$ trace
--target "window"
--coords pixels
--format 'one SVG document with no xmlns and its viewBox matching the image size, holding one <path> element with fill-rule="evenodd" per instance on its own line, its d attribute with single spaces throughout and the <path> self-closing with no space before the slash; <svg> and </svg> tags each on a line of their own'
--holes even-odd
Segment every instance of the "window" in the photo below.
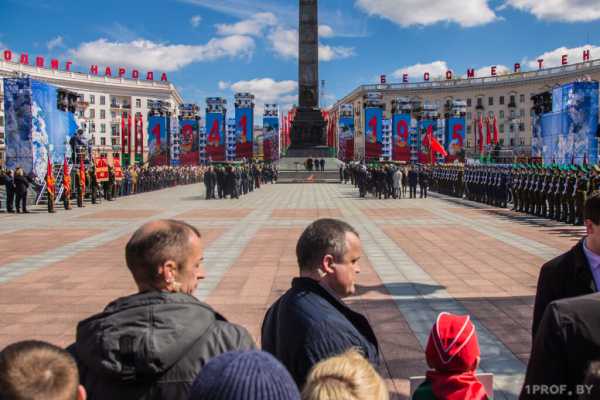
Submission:
<svg viewBox="0 0 600 400">
<path fill-rule="evenodd" d="M 504 110 L 500 110 L 499 113 L 499 117 L 500 119 L 504 119 Z"/>
<path fill-rule="evenodd" d="M 102 137 L 101 139 L 100 137 L 101 146 L 105 146 L 106 144 L 106 138 Z"/>
<path fill-rule="evenodd" d="M 514 146 L 515 140 L 514 142 L 514 138 L 510 138 L 510 146 Z"/>
<path fill-rule="evenodd" d="M 0 127 L 4 126 L 4 116 L 0 116 Z"/>
<path fill-rule="evenodd" d="M 502 123 L 500 124 L 499 125 L 499 131 L 500 133 L 504 133 L 504 124 Z"/>
<path fill-rule="evenodd" d="M 483 99 L 481 98 L 477 98 L 477 107 L 483 107 Z"/>
<path fill-rule="evenodd" d="M 95 104 L 95 95 L 90 95 L 90 104 Z"/>
<path fill-rule="evenodd" d="M 525 143 L 525 139 L 523 137 L 519 138 L 520 140 L 520 144 L 522 147 Z"/>
<path fill-rule="evenodd" d="M 472 113 L 471 112 L 467 112 L 466 115 L 467 119 L 471 119 Z"/>
<path fill-rule="evenodd" d="M 119 125 L 114 124 L 111 126 L 111 130 L 112 136 L 118 136 L 119 134 Z"/>
<path fill-rule="evenodd" d="M 525 130 L 525 125 L 524 123 L 520 123 L 519 126 L 519 131 L 524 132 Z"/>
<path fill-rule="evenodd" d="M 514 132 L 514 124 L 510 124 L 509 127 L 509 132 L 512 133 Z"/>
<path fill-rule="evenodd" d="M 96 131 L 95 127 L 95 123 L 93 122 L 91 122 L 90 125 L 90 132 L 92 133 Z"/>
<path fill-rule="evenodd" d="M 504 96 L 500 96 L 499 99 L 499 103 L 500 105 L 504 105 Z"/>
<path fill-rule="evenodd" d="M 136 108 L 141 108 L 141 99 L 137 98 L 136 101 Z"/>
<path fill-rule="evenodd" d="M 512 95 L 510 97 L 510 104 L 515 104 L 515 97 L 516 96 Z"/>
<path fill-rule="evenodd" d="M 500 145 L 503 146 L 504 144 L 504 138 L 500 138 L 499 141 Z"/>
<path fill-rule="evenodd" d="M 106 124 L 102 123 L 100 125 L 100 133 L 106 133 Z"/>
<path fill-rule="evenodd" d="M 494 99 L 493 97 L 489 97 L 488 100 L 488 104 L 489 106 L 493 106 L 494 104 Z"/>
<path fill-rule="evenodd" d="M 468 135 L 471 134 L 472 129 L 471 126 L 468 126 L 467 129 L 467 133 Z"/>
<path fill-rule="evenodd" d="M 89 117 L 90 119 L 94 119 L 95 117 L 95 109 L 89 109 Z"/>
<path fill-rule="evenodd" d="M 105 96 L 100 96 L 100 105 L 105 105 L 105 100 L 106 100 Z"/>
<path fill-rule="evenodd" d="M 471 98 L 467 98 L 467 106 L 470 107 L 471 107 L 472 103 Z"/>
<path fill-rule="evenodd" d="M 116 119 L 116 113 L 115 111 L 111 111 L 111 117 L 112 119 Z"/>
<path fill-rule="evenodd" d="M 118 139 L 116 138 L 112 138 L 111 141 L 112 146 L 117 146 L 118 144 Z"/>
<path fill-rule="evenodd" d="M 526 95 L 522 94 L 520 96 L 520 103 L 524 103 L 525 101 L 525 96 Z"/>
<path fill-rule="evenodd" d="M 494 116 L 494 111 L 489 111 L 488 114 L 490 118 L 493 118 Z"/>
<path fill-rule="evenodd" d="M 102 109 L 101 111 L 100 109 L 100 119 L 105 119 L 106 117 L 106 111 Z"/>
<path fill-rule="evenodd" d="M 524 109 L 520 109 L 520 114 L 519 114 L 522 119 L 525 115 L 525 111 Z"/>
</svg>

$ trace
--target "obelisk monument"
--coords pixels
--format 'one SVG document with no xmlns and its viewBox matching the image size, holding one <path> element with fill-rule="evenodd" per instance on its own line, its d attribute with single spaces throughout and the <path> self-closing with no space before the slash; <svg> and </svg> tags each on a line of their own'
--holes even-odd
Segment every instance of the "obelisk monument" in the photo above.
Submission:
<svg viewBox="0 0 600 400">
<path fill-rule="evenodd" d="M 325 130 L 325 122 L 319 108 L 319 68 L 318 45 L 319 41 L 318 32 L 318 0 L 299 0 L 299 74 L 298 78 L 299 86 L 299 92 L 298 109 L 292 126 L 291 143 L 291 148 L 303 149 L 326 145 Z"/>
</svg>

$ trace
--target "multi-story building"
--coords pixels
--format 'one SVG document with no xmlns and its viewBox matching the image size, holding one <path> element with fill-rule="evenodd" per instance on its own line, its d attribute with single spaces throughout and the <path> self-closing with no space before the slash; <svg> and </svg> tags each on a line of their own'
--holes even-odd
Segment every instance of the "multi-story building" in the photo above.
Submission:
<svg viewBox="0 0 600 400">
<path fill-rule="evenodd" d="M 122 131 L 122 117 L 126 118 L 125 122 L 126 126 L 131 115 L 132 123 L 131 133 L 133 141 L 135 115 L 141 116 L 143 123 L 143 161 L 147 160 L 147 119 L 149 108 L 149 102 L 160 100 L 167 104 L 174 115 L 178 115 L 179 106 L 184 102 L 173 83 L 158 81 L 136 80 L 117 77 L 96 76 L 82 73 L 43 68 L 0 60 L 0 160 L 4 159 L 5 138 L 3 89 L 2 78 L 27 76 L 79 94 L 80 99 L 77 118 L 86 135 L 92 143 L 95 153 L 109 157 L 119 157 L 123 154 Z M 134 160 L 134 154 L 130 154 L 129 159 Z"/>
<path fill-rule="evenodd" d="M 504 150 L 521 157 L 531 155 L 532 124 L 531 113 L 533 105 L 531 96 L 551 90 L 555 86 L 581 79 L 600 80 L 600 59 L 558 67 L 491 77 L 432 81 L 416 83 L 409 83 L 362 85 L 334 104 L 331 109 L 336 110 L 344 104 L 352 104 L 355 118 L 355 159 L 364 158 L 364 133 L 365 129 L 363 104 L 367 93 L 380 92 L 385 103 L 384 118 L 391 118 L 392 102 L 395 98 L 406 97 L 418 102 L 439 104 L 440 116 L 445 113 L 448 106 L 454 100 L 465 100 L 467 105 L 466 113 L 467 131 L 466 149 L 467 155 L 476 153 L 476 143 L 473 122 L 480 116 L 496 117 L 498 126 L 500 143 Z"/>
</svg>

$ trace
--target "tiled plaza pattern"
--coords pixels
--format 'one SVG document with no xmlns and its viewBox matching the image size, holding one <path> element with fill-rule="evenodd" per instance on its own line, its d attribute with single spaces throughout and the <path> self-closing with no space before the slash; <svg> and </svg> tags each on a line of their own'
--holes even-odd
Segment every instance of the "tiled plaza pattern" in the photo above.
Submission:
<svg viewBox="0 0 600 400">
<path fill-rule="evenodd" d="M 41 210 L 29 215 L 0 215 L 0 311 L 0 348 L 11 342 L 27 338 L 39 338 L 64 346 L 73 341 L 77 322 L 99 311 L 113 299 L 133 293 L 136 289 L 124 262 L 124 245 L 132 232 L 143 223 L 158 218 L 176 218 L 188 221 L 201 230 L 204 239 L 207 276 L 195 295 L 206 301 L 232 321 L 244 325 L 259 343 L 262 318 L 269 305 L 288 288 L 297 271 L 294 251 L 297 239 L 305 226 L 318 217 L 344 218 L 359 230 L 364 248 L 357 294 L 347 302 L 369 318 L 379 339 L 383 360 L 380 370 L 395 398 L 408 398 L 408 377 L 425 374 L 426 366 L 423 349 L 436 315 L 441 311 L 470 314 L 477 325 L 482 354 L 481 371 L 495 373 L 495 398 L 517 398 L 531 344 L 530 329 L 533 299 L 539 267 L 547 260 L 571 247 L 582 235 L 581 229 L 436 195 L 426 200 L 389 200 L 359 199 L 356 190 L 348 185 L 268 185 L 239 200 L 205 201 L 199 185 L 176 188 L 124 198 L 118 201 L 50 215 Z"/>
</svg>

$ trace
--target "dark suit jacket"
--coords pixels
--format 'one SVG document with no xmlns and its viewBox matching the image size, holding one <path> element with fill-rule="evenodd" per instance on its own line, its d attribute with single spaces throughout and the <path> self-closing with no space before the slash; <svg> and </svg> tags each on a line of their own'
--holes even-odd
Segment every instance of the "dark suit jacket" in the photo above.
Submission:
<svg viewBox="0 0 600 400">
<path fill-rule="evenodd" d="M 262 349 L 272 354 L 284 364 L 300 388 L 304 385 L 306 377 L 312 366 L 322 360 L 341 353 L 353 347 L 359 348 L 370 362 L 375 365 L 379 364 L 379 353 L 377 339 L 367 319 L 362 315 L 352 310 L 340 300 L 317 282 L 308 278 L 295 278 L 290 289 L 268 309 L 262 327 Z"/>
<path fill-rule="evenodd" d="M 593 277 L 586 257 L 583 251 L 583 239 L 569 251 L 544 264 L 541 269 L 538 281 L 534 309 L 532 329 L 532 336 L 534 340 L 545 309 L 551 301 L 594 293 L 597 291 Z"/>
<path fill-rule="evenodd" d="M 575 393 L 575 386 L 583 384 L 590 361 L 600 360 L 600 293 L 555 301 L 547 306 L 542 319 L 534 343 L 520 400 L 550 398 L 547 394 L 534 393 L 534 388 L 541 387 L 536 385 L 566 385 L 566 390 Z M 553 396 L 559 398 L 569 398 L 565 396 Z"/>
</svg>

